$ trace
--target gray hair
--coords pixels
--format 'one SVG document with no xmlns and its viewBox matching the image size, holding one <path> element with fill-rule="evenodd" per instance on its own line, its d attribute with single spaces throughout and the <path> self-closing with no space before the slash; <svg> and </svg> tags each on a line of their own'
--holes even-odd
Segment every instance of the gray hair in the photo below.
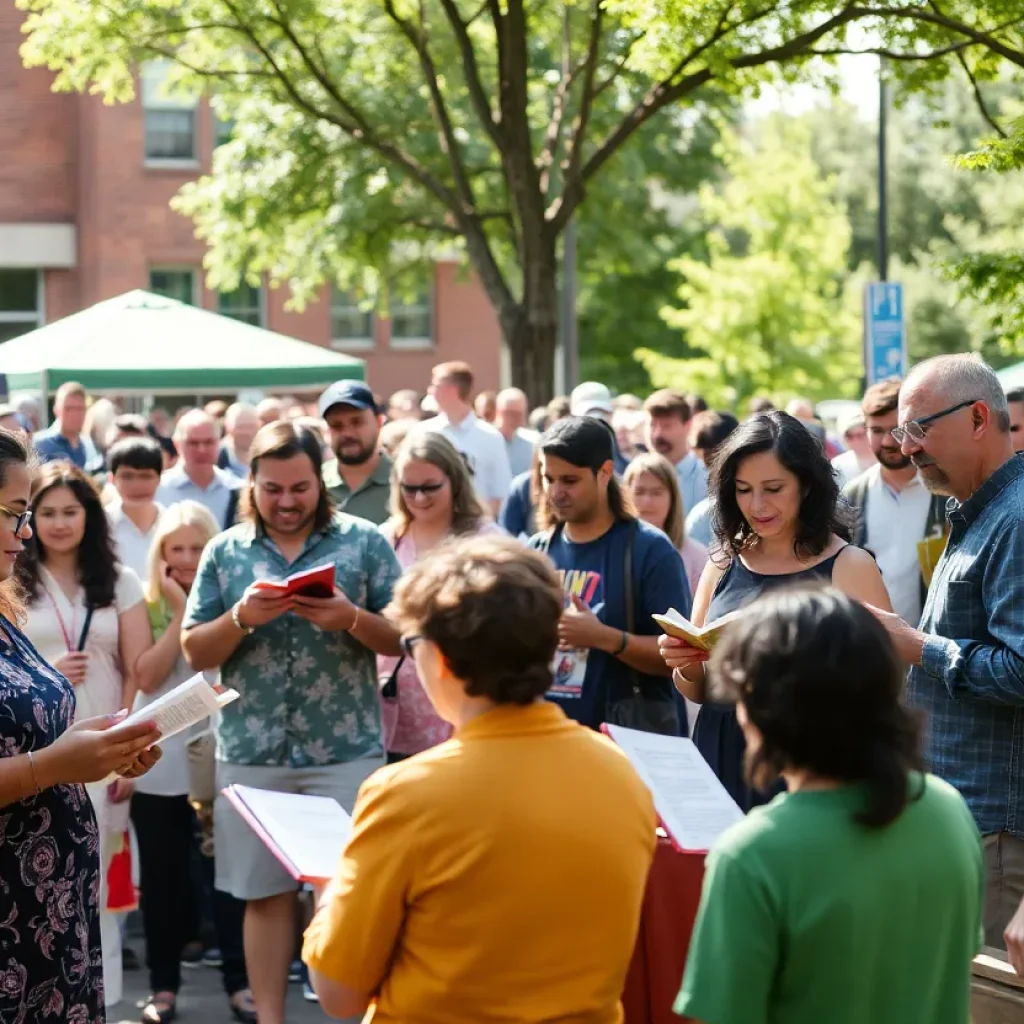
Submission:
<svg viewBox="0 0 1024 1024">
<path fill-rule="evenodd" d="M 997 429 L 1004 433 L 1009 432 L 1009 416 L 1007 400 L 1000 382 L 994 370 L 979 356 L 973 353 L 936 356 L 915 365 L 911 371 L 903 387 L 917 386 L 925 380 L 944 396 L 950 406 L 962 402 L 983 402 L 990 409 Z"/>
</svg>

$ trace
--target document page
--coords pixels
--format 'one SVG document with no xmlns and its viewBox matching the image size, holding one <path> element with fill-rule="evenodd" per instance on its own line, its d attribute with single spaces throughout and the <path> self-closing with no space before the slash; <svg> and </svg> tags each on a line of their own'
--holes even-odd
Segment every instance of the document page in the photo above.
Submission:
<svg viewBox="0 0 1024 1024">
<path fill-rule="evenodd" d="M 648 733 L 606 724 L 607 733 L 626 755 L 653 795 L 656 810 L 668 834 L 678 848 L 687 852 L 706 852 L 729 826 L 742 819 L 743 814 L 690 739 Z"/>
<path fill-rule="evenodd" d="M 317 882 L 330 880 L 337 869 L 339 858 L 351 832 L 351 817 L 340 805 L 332 798 L 274 792 L 234 784 L 225 791 L 225 795 L 294 877 L 300 881 Z"/>
<path fill-rule="evenodd" d="M 178 734 L 203 721 L 240 696 L 236 690 L 224 689 L 221 693 L 209 684 L 202 673 L 198 673 L 158 699 L 128 716 L 114 728 L 119 729 L 141 722 L 154 721 L 161 732 L 161 739 L 166 739 Z"/>
</svg>

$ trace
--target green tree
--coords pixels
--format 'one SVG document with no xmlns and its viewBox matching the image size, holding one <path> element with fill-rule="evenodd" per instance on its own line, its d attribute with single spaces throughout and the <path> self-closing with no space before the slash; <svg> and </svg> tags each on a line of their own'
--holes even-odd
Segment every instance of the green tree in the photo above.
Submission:
<svg viewBox="0 0 1024 1024">
<path fill-rule="evenodd" d="M 702 359 L 676 360 L 642 349 L 637 355 L 658 385 L 674 383 L 702 390 L 711 401 L 732 404 L 759 393 L 780 396 L 796 392 L 823 397 L 845 396 L 857 387 L 861 361 L 858 319 L 842 289 L 851 234 L 845 211 L 833 199 L 834 182 L 822 175 L 812 159 L 807 127 L 784 118 L 772 118 L 760 124 L 755 143 L 734 138 L 723 145 L 724 163 L 730 179 L 719 189 L 704 185 L 699 194 L 700 211 L 707 228 L 708 263 L 682 256 L 671 265 L 684 278 L 678 294 L 684 306 L 663 311 L 668 324 L 686 330 L 689 343 L 702 351 Z"/>
<path fill-rule="evenodd" d="M 525 0 L 109 0 L 17 0 L 29 13 L 23 59 L 56 71 L 58 89 L 96 91 L 110 101 L 128 101 L 134 94 L 133 71 L 144 61 L 162 57 L 176 62 L 180 82 L 216 93 L 222 113 L 236 123 L 236 138 L 219 151 L 213 174 L 185 190 L 179 202 L 209 246 L 208 268 L 213 286 L 229 288 L 244 274 L 287 284 L 299 304 L 330 278 L 348 286 L 369 267 L 389 270 L 441 244 L 460 243 L 494 305 L 510 354 L 513 378 L 539 402 L 550 394 L 558 317 L 557 269 L 559 238 L 613 160 L 640 129 L 677 103 L 697 110 L 712 90 L 740 96 L 772 77 L 796 80 L 813 60 L 851 51 L 850 29 L 863 22 L 899 60 L 901 76 L 917 87 L 932 84 L 963 58 L 979 74 L 1004 59 L 1023 65 L 1020 0 L 987 0 L 983 16 L 970 0 L 921 5 L 892 0 L 860 5 L 844 0 L 684 0 L 668 5 L 629 0 L 570 0 L 527 4 Z"/>
</svg>

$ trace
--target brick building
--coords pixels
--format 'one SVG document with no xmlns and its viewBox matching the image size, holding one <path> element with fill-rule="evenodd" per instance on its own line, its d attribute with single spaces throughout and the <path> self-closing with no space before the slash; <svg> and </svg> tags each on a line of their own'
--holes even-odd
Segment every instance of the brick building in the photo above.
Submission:
<svg viewBox="0 0 1024 1024">
<path fill-rule="evenodd" d="M 18 56 L 23 16 L 11 3 L 1 3 L 0 16 L 0 342 L 127 290 L 143 287 L 189 301 L 294 337 L 365 358 L 370 385 L 385 394 L 402 387 L 425 388 L 432 364 L 449 359 L 468 359 L 476 369 L 480 388 L 498 386 L 501 366 L 499 326 L 487 297 L 475 279 L 456 264 L 444 262 L 424 267 L 422 293 L 410 305 L 392 304 L 391 319 L 375 318 L 331 288 L 301 314 L 285 310 L 286 291 L 245 287 L 230 295 L 209 292 L 201 278 L 202 244 L 193 237 L 192 224 L 167 205 L 179 188 L 209 167 L 211 154 L 222 128 L 206 103 L 192 106 L 168 100 L 159 87 L 160 67 L 149 69 L 133 103 L 106 107 L 97 97 L 52 93 L 50 72 L 22 67 Z"/>
</svg>

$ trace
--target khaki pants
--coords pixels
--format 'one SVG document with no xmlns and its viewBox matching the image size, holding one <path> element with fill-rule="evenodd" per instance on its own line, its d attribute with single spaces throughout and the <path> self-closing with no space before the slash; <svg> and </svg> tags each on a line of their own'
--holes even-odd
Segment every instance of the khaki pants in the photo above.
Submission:
<svg viewBox="0 0 1024 1024">
<path fill-rule="evenodd" d="M 1005 832 L 984 835 L 983 841 L 986 875 L 986 885 L 984 907 L 984 924 L 986 945 L 1005 950 L 1003 932 L 1024 898 L 1024 839 Z"/>
</svg>

